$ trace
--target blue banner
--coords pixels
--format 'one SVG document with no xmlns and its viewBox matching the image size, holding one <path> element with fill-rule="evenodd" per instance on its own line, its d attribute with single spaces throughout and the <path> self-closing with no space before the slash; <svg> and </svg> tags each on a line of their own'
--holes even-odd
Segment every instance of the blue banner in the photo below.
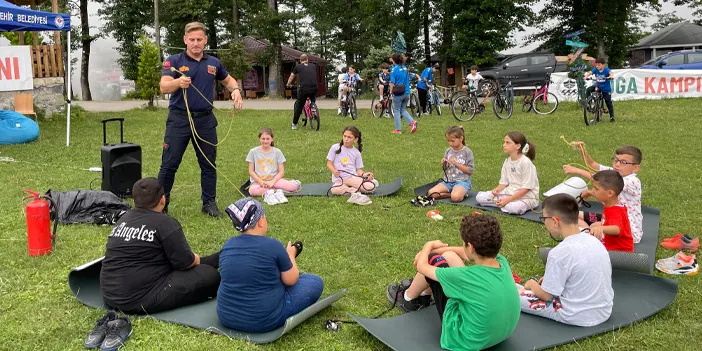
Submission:
<svg viewBox="0 0 702 351">
<path fill-rule="evenodd" d="M 60 14 L 33 10 L 15 5 L 3 0 L 0 0 L 0 32 L 13 31 L 68 31 L 70 28 L 70 16 L 66 14 Z"/>
</svg>

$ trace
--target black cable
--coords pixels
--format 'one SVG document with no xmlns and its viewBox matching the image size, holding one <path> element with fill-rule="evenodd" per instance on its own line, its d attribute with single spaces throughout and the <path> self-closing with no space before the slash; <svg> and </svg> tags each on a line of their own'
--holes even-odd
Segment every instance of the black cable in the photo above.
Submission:
<svg viewBox="0 0 702 351">
<path fill-rule="evenodd" d="M 339 170 L 339 172 L 342 172 L 348 174 L 352 176 L 361 178 L 363 180 L 356 190 L 356 192 L 361 193 L 362 193 L 361 188 L 362 188 L 367 192 L 372 192 L 376 189 L 376 185 L 374 184 L 372 180 L 367 180 L 369 179 L 365 176 L 361 176 L 344 170 Z M 337 185 L 332 185 L 327 192 L 327 196 L 330 197 L 330 193 L 333 188 L 342 186 L 344 185 L 343 180 L 343 178 L 341 183 Z M 368 183 L 372 184 L 372 188 L 371 189 L 367 189 L 364 185 L 364 184 Z M 347 193 L 342 194 L 346 196 Z"/>
<path fill-rule="evenodd" d="M 99 180 L 101 178 L 96 178 L 92 180 L 89 185 L 89 189 L 92 190 L 93 190 L 92 185 L 95 180 Z"/>
<path fill-rule="evenodd" d="M 337 331 L 342 323 L 351 324 L 358 324 L 358 322 L 350 320 L 332 319 L 326 321 L 325 325 L 325 329 L 333 331 Z M 395 296 L 392 304 L 389 308 L 377 315 L 370 319 L 376 319 L 381 317 L 389 312 L 397 306 L 397 299 L 400 293 L 404 293 L 405 290 L 398 289 L 395 294 Z"/>
</svg>

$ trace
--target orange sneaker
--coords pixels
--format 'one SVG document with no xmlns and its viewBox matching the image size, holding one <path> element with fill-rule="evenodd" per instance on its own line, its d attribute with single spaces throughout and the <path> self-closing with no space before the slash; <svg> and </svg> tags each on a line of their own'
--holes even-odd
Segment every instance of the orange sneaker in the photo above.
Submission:
<svg viewBox="0 0 702 351">
<path fill-rule="evenodd" d="M 674 250 L 684 250 L 693 252 L 699 250 L 699 238 L 695 238 L 691 240 L 689 240 L 683 236 L 682 236 L 675 240 L 661 242 L 661 246 L 667 249 Z"/>
<path fill-rule="evenodd" d="M 664 238 L 663 241 L 675 241 L 681 238 L 681 237 L 691 241 L 693 238 L 686 234 L 681 233 L 677 233 L 672 237 L 668 238 Z"/>
</svg>

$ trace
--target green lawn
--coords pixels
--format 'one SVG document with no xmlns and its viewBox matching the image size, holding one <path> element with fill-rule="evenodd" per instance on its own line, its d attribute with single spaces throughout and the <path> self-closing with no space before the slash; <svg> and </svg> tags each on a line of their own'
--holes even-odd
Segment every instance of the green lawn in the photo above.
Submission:
<svg viewBox="0 0 702 351">
<path fill-rule="evenodd" d="M 286 155 L 286 178 L 296 178 L 306 182 L 326 182 L 331 179 L 324 160 L 330 145 L 339 142 L 344 125 L 355 124 L 363 133 L 364 163 L 382 182 L 403 176 L 404 188 L 395 196 L 374 200 L 372 205 L 363 207 L 346 204 L 346 198 L 290 198 L 290 204 L 266 207 L 271 236 L 282 241 L 303 240 L 306 248 L 298 262 L 302 270 L 321 275 L 325 281 L 325 295 L 346 287 L 349 293 L 336 304 L 271 345 L 258 346 L 197 330 L 146 319 L 133 320 L 134 333 L 125 350 L 188 350 L 192 349 L 281 350 L 388 350 L 359 326 L 344 325 L 338 333 L 326 332 L 323 327 L 326 318 L 345 318 L 347 311 L 362 316 L 373 316 L 390 306 L 385 297 L 386 284 L 413 275 L 412 258 L 425 242 L 433 238 L 460 245 L 458 227 L 461 216 L 470 212 L 471 208 L 443 205 L 438 206 L 445 220 L 436 222 L 426 218 L 426 210 L 407 206 L 415 187 L 441 177 L 440 161 L 446 146 L 444 130 L 457 122 L 450 115 L 421 117 L 417 134 L 391 135 L 392 121 L 373 118 L 366 108 L 357 121 L 336 117 L 334 111 L 322 111 L 321 131 L 290 130 L 291 112 L 245 111 L 231 119 L 229 113 L 220 113 L 220 139 L 233 122 L 232 133 L 218 151 L 218 168 L 238 185 L 247 178 L 246 154 L 251 147 L 258 145 L 257 130 L 265 125 L 274 129 L 276 146 Z M 23 189 L 45 190 L 87 189 L 100 174 L 81 170 L 100 165 L 101 118 L 125 117 L 125 139 L 143 146 L 143 176 L 157 176 L 167 112 L 134 110 L 122 113 L 83 113 L 72 120 L 72 147 L 65 148 L 65 119 L 41 122 L 42 140 L 28 145 L 0 146 L 0 157 L 11 157 L 19 162 L 0 162 L 0 232 L 0 350 L 81 350 L 84 337 L 104 312 L 86 307 L 74 300 L 66 282 L 68 270 L 103 255 L 109 227 L 82 225 L 60 226 L 54 253 L 38 258 L 27 256 Z M 562 134 L 569 140 L 585 140 L 594 158 L 606 163 L 619 145 L 632 144 L 641 148 L 645 158 L 639 175 L 644 187 L 643 204 L 661 208 L 661 236 L 671 236 L 679 231 L 698 236 L 702 193 L 695 146 L 700 138 L 699 99 L 616 102 L 617 123 L 586 127 L 576 105 L 563 104 L 552 117 L 518 112 L 509 121 L 496 120 L 490 109 L 465 126 L 468 144 L 477 158 L 473 183 L 477 190 L 494 188 L 505 156 L 501 150 L 502 138 L 509 130 L 521 130 L 537 147 L 536 164 L 542 192 L 564 180 L 561 164 L 578 161 L 578 154 L 558 139 Z M 702 285 L 699 276 L 678 278 L 680 295 L 672 306 L 641 324 L 558 348 L 562 350 L 659 350 L 664 349 L 693 350 L 702 325 Z M 236 234 L 229 220 L 209 219 L 200 214 L 199 170 L 192 148 L 185 155 L 172 194 L 171 214 L 180 221 L 194 251 L 204 255 L 219 249 L 228 238 Z M 502 251 L 520 277 L 543 274 L 543 265 L 537 257 L 535 245 L 552 245 L 543 225 L 499 215 L 505 237 Z M 218 201 L 221 209 L 241 196 L 220 176 Z M 659 248 L 657 258 L 672 256 L 673 252 Z M 110 135 L 115 140 L 117 136 L 115 125 Z M 100 180 L 95 180 L 92 188 L 99 188 Z M 387 212 L 381 206 L 393 206 Z"/>
</svg>

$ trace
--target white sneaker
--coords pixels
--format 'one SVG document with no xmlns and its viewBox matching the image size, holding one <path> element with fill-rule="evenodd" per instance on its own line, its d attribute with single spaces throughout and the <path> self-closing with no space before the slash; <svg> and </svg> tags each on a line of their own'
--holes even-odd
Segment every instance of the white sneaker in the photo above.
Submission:
<svg viewBox="0 0 702 351">
<path fill-rule="evenodd" d="M 279 189 L 275 191 L 274 195 L 279 204 L 288 203 L 288 199 L 285 197 L 283 192 L 282 189 Z"/>
<path fill-rule="evenodd" d="M 370 198 L 366 195 L 364 194 L 358 193 L 358 195 L 356 198 L 356 204 L 364 206 L 367 205 L 372 204 L 372 202 Z"/>
<path fill-rule="evenodd" d="M 341 115 L 341 112 L 342 108 L 340 107 L 338 107 L 338 110 L 337 115 Z"/>
<path fill-rule="evenodd" d="M 354 192 L 353 194 L 352 192 L 348 200 L 347 199 L 347 203 L 355 203 L 356 199 L 356 197 L 360 194 Z"/>
<path fill-rule="evenodd" d="M 269 205 L 275 205 L 280 203 L 276 196 L 275 192 L 272 190 L 268 190 L 264 196 L 264 202 L 265 202 Z"/>
<path fill-rule="evenodd" d="M 297 128 L 297 124 L 291 124 L 291 128 L 292 130 L 296 130 Z"/>
</svg>

